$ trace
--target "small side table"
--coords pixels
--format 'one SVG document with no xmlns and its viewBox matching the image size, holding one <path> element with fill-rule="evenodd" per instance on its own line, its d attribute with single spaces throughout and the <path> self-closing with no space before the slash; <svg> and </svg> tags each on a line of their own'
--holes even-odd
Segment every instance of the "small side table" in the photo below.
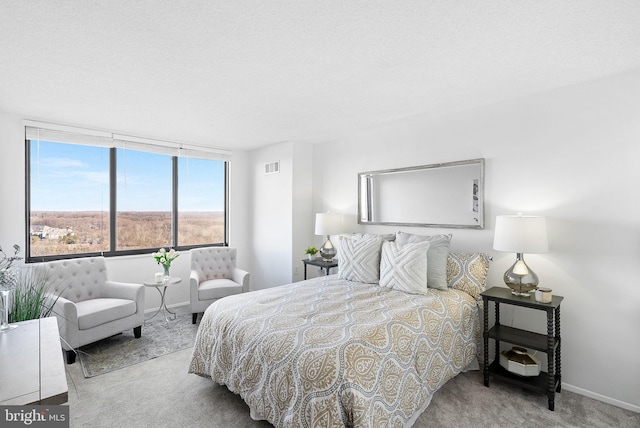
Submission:
<svg viewBox="0 0 640 428">
<path fill-rule="evenodd" d="M 308 279 L 307 278 L 307 266 L 310 265 L 319 267 L 326 270 L 326 275 L 329 275 L 329 270 L 334 267 L 338 266 L 337 262 L 332 260 L 330 261 L 326 261 L 320 258 L 315 260 L 305 259 L 301 260 L 304 264 L 304 280 Z"/>
<path fill-rule="evenodd" d="M 161 299 L 161 303 L 157 311 L 150 317 L 144 320 L 149 321 L 155 317 L 161 310 L 163 310 L 165 319 L 168 324 L 169 320 L 167 314 L 172 314 L 175 321 L 176 317 L 176 314 L 168 309 L 166 305 L 165 296 L 167 287 L 178 284 L 183 280 L 177 277 L 170 277 L 167 282 L 156 282 L 155 280 L 151 281 L 144 282 L 145 287 L 153 287 L 157 289 L 160 294 Z"/>
<path fill-rule="evenodd" d="M 526 297 L 513 295 L 510 289 L 502 287 L 493 287 L 481 293 L 484 306 L 484 331 L 483 335 L 484 343 L 484 365 L 483 369 L 484 385 L 489 387 L 490 376 L 536 392 L 546 393 L 548 400 L 548 408 L 553 412 L 555 405 L 555 393 L 561 391 L 561 347 L 560 324 L 560 307 L 563 300 L 562 296 L 553 295 L 551 303 L 542 303 L 535 301 L 533 295 Z M 499 364 L 501 341 L 541 351 L 547 353 L 547 372 L 541 371 L 538 376 L 524 377 L 510 373 Z M 500 323 L 500 304 L 505 304 L 540 310 L 546 312 L 547 326 L 547 335 L 532 332 L 522 329 L 505 326 Z M 490 300 L 495 303 L 495 325 L 489 330 L 488 318 L 489 305 Z M 489 362 L 489 338 L 495 340 L 495 357 L 493 364 Z"/>
</svg>

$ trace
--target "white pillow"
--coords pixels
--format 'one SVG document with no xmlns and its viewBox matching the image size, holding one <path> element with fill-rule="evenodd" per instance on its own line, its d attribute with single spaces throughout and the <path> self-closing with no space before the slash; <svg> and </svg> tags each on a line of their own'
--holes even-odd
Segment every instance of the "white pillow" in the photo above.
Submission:
<svg viewBox="0 0 640 428">
<path fill-rule="evenodd" d="M 414 294 L 426 294 L 427 290 L 427 276 L 428 270 L 427 251 L 430 245 L 428 241 L 407 244 L 400 246 L 395 242 L 385 241 L 382 246 L 380 266 L 380 285 L 386 287 Z"/>
<path fill-rule="evenodd" d="M 380 257 L 382 240 L 377 238 L 355 240 L 341 236 L 340 235 L 338 243 L 338 253 L 340 257 L 340 261 L 338 267 L 338 277 L 352 281 L 366 283 L 378 283 L 380 271 Z"/>
<path fill-rule="evenodd" d="M 401 232 L 396 232 L 396 242 L 401 246 L 411 243 L 424 242 L 430 242 L 430 246 L 427 255 L 428 270 L 427 275 L 427 279 L 428 287 L 437 289 L 446 290 L 448 285 L 447 278 L 447 259 L 449 252 L 450 243 L 452 234 L 442 235 L 437 235 L 429 236 L 417 235 Z"/>
</svg>

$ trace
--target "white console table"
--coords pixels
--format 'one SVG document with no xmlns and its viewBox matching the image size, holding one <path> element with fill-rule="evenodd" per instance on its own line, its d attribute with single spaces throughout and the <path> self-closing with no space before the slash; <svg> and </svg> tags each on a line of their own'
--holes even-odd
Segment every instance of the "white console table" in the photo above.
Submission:
<svg viewBox="0 0 640 428">
<path fill-rule="evenodd" d="M 26 321 L 17 323 L 18 328 L 0 333 L 0 399 L 0 405 L 18 405 L 35 404 L 44 405 L 49 404 L 54 405 L 66 403 L 68 399 L 68 389 L 57 321 L 56 317 L 48 317 L 37 320 Z"/>
</svg>

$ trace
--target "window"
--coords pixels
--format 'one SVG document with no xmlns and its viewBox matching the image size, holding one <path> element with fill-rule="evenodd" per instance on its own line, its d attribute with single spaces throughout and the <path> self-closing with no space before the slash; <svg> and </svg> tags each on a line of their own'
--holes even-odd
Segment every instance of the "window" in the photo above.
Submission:
<svg viewBox="0 0 640 428">
<path fill-rule="evenodd" d="M 109 231 L 109 148 L 82 146 L 50 142 L 31 141 L 30 146 L 30 189 L 31 209 L 29 213 L 29 231 L 30 257 L 62 254 L 75 254 L 105 252 L 110 250 Z"/>
<path fill-rule="evenodd" d="M 184 242 L 190 245 L 200 245 L 211 241 L 218 242 L 224 242 L 225 206 L 225 171 L 223 163 L 213 164 L 209 161 L 201 159 L 178 158 L 178 176 L 180 177 L 178 189 L 178 235 L 180 243 Z"/>
<path fill-rule="evenodd" d="M 125 250 L 167 247 L 173 246 L 172 235 L 172 158 L 165 155 L 129 150 L 117 149 L 118 156 L 117 191 L 117 207 L 116 222 L 117 250 Z"/>
<path fill-rule="evenodd" d="M 144 253 L 154 251 L 161 247 L 183 249 L 206 245 L 226 245 L 227 203 L 227 161 L 224 155 L 150 144 L 134 143 L 98 133 L 88 135 L 26 127 L 27 187 L 27 261 L 39 261 L 100 254 L 107 256 Z"/>
</svg>

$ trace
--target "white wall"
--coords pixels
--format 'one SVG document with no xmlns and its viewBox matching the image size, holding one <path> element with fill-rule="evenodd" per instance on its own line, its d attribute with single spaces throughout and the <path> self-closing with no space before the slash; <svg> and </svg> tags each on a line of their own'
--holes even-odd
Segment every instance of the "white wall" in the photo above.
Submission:
<svg viewBox="0 0 640 428">
<path fill-rule="evenodd" d="M 25 248 L 25 158 L 23 117 L 6 112 L 0 112 L 0 245 L 9 249 L 15 242 Z M 238 265 L 251 271 L 250 249 L 252 242 L 247 225 L 252 214 L 249 209 L 249 190 L 250 182 L 247 170 L 248 154 L 243 151 L 233 151 L 230 163 L 230 204 L 229 241 L 231 246 L 238 248 Z M 142 255 L 106 258 L 110 278 L 115 280 L 141 283 L 152 278 L 154 273 L 161 270 L 149 255 Z M 187 304 L 189 300 L 189 280 L 190 261 L 188 253 L 183 253 L 172 265 L 171 274 L 182 278 L 182 283 L 167 290 L 167 302 L 169 306 Z M 160 303 L 159 293 L 150 287 L 146 291 L 145 305 L 148 311 L 158 307 Z M 90 124 L 83 125 L 90 129 Z M 113 130 L 122 132 L 127 130 Z"/>
<path fill-rule="evenodd" d="M 312 187 L 314 171 L 312 158 L 313 152 L 313 146 L 309 144 L 297 143 L 293 147 L 294 158 L 292 200 L 293 198 L 292 227 L 293 236 L 292 245 L 292 256 L 291 260 L 293 273 L 292 278 L 292 282 L 303 280 L 303 265 L 302 261 L 306 256 L 303 251 L 308 247 L 314 245 L 313 234 L 315 226 L 315 214 L 312 209 L 313 203 L 313 196 Z M 312 269 L 308 269 L 308 278 L 312 277 Z"/>
<path fill-rule="evenodd" d="M 267 288 L 285 284 L 302 279 L 302 261 L 305 247 L 314 244 L 309 240 L 313 230 L 312 197 L 312 146 L 295 142 L 283 142 L 249 152 L 252 175 L 251 198 L 253 210 L 251 228 L 253 243 L 251 282 L 253 290 Z M 264 174 L 264 164 L 280 161 L 280 172 L 275 174 Z"/>
<path fill-rule="evenodd" d="M 237 260 L 237 266 L 252 273 L 252 256 L 253 240 L 249 226 L 253 213 L 250 196 L 252 183 L 250 169 L 250 157 L 247 151 L 233 151 L 230 163 L 229 180 L 230 184 L 229 195 L 229 246 L 238 249 Z"/>
<path fill-rule="evenodd" d="M 640 350 L 640 285 L 637 280 L 640 263 L 640 162 L 640 71 L 539 94 L 475 110 L 438 118 L 416 117 L 384 124 L 337 141 L 314 146 L 314 170 L 319 173 L 314 190 L 314 207 L 347 213 L 351 231 L 394 232 L 398 227 L 357 225 L 357 172 L 420 165 L 482 157 L 486 159 L 485 208 L 485 230 L 451 230 L 431 228 L 402 228 L 407 231 L 420 234 L 453 233 L 452 249 L 489 252 L 494 257 L 488 285 L 504 286 L 501 276 L 514 260 L 516 255 L 492 251 L 493 230 L 496 215 L 522 212 L 547 216 L 550 252 L 542 255 L 526 255 L 527 262 L 538 274 L 542 285 L 565 297 L 561 308 L 563 388 L 599 398 L 640 412 L 640 372 L 637 367 Z M 502 322 L 544 333 L 546 326 L 544 313 L 502 305 Z"/>
</svg>

